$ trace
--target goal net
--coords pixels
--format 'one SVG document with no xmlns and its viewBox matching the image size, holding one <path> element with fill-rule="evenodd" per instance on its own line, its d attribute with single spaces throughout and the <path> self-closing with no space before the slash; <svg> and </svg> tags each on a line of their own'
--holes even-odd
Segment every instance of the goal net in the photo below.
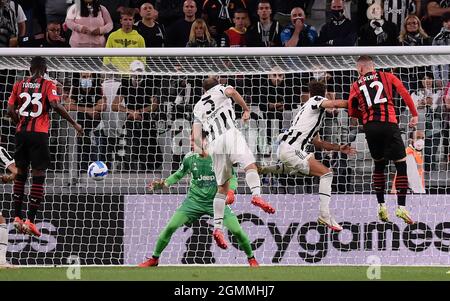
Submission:
<svg viewBox="0 0 450 301">
<path fill-rule="evenodd" d="M 29 265 L 70 264 L 74 257 L 82 264 L 117 265 L 134 265 L 151 256 L 159 234 L 185 198 L 190 177 L 163 191 L 151 192 L 146 187 L 154 179 L 165 178 L 178 169 L 185 154 L 189 152 L 193 107 L 202 94 L 202 81 L 209 76 L 219 76 L 220 83 L 235 86 L 252 110 L 250 122 L 245 125 L 239 120 L 242 112 L 236 104 L 237 123 L 260 165 L 276 164 L 277 136 L 289 127 L 295 113 L 308 98 L 308 83 L 313 79 L 323 81 L 327 87 L 327 97 L 331 99 L 348 99 L 351 82 L 356 81 L 355 60 L 361 54 L 372 54 L 377 68 L 393 72 L 401 79 L 417 104 L 420 119 L 417 132 L 408 128 L 409 112 L 399 95 L 395 95 L 399 124 L 406 147 L 413 142 L 411 138 L 424 137 L 424 149 L 411 160 L 423 160 L 423 174 L 419 169 L 407 199 L 407 206 L 417 223 L 409 226 L 395 217 L 396 198 L 392 183 L 395 173 L 394 165 L 387 166 L 387 204 L 392 222 L 382 223 L 377 220 L 377 202 L 371 188 L 373 163 L 361 127 L 349 119 L 346 110 L 327 110 L 320 136 L 327 141 L 340 144 L 350 144 L 357 149 L 357 156 L 348 156 L 335 152 L 311 149 L 316 158 L 332 169 L 334 174 L 331 210 L 345 230 L 336 235 L 317 223 L 318 209 L 318 178 L 284 175 L 263 175 L 262 179 L 264 196 L 278 211 L 270 216 L 250 204 L 250 191 L 245 185 L 242 167 L 238 167 L 237 199 L 232 208 L 250 239 L 256 258 L 262 264 L 331 264 L 450 265 L 449 137 L 450 103 L 448 72 L 450 49 L 445 47 L 348 48 L 272 49 L 66 49 L 62 50 L 38 49 L 2 50 L 0 58 L 0 82 L 3 101 L 1 124 L 3 146 L 13 155 L 15 128 L 6 114 L 6 104 L 14 83 L 28 76 L 30 57 L 43 54 L 48 60 L 48 76 L 56 83 L 62 102 L 74 118 L 84 127 L 85 136 L 77 137 L 72 127 L 55 113 L 51 113 L 50 148 L 53 163 L 47 172 L 45 200 L 35 220 L 43 235 L 39 238 L 18 234 L 9 223 L 8 258 L 12 264 Z M 161 256 L 161 264 L 246 264 L 246 256 L 231 233 L 226 231 L 226 239 L 233 245 L 227 250 L 220 250 L 212 240 L 212 218 L 203 217 L 177 230 Z M 13 218 L 12 185 L 1 185 L 1 212 L 10 223 Z M 96 160 L 105 161 L 110 171 L 104 182 L 87 178 L 88 165 Z"/>
</svg>

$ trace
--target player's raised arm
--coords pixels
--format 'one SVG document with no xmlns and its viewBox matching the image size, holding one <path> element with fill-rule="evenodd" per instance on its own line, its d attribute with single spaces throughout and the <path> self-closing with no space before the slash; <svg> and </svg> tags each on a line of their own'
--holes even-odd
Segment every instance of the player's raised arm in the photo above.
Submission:
<svg viewBox="0 0 450 301">
<path fill-rule="evenodd" d="M 409 109 L 412 115 L 409 125 L 410 127 L 414 127 L 417 125 L 418 121 L 418 113 L 416 107 L 412 98 L 407 90 L 399 78 L 394 75 L 390 73 L 386 73 L 386 74 L 389 78 L 389 79 L 395 87 L 397 91 L 400 95 Z"/>
<path fill-rule="evenodd" d="M 332 151 L 338 151 L 345 154 L 352 155 L 356 154 L 356 149 L 351 147 L 349 144 L 344 144 L 346 145 L 340 144 L 335 144 L 322 140 L 321 140 L 319 135 L 316 135 L 313 140 L 312 142 L 314 146 L 320 149 L 322 149 Z"/>
<path fill-rule="evenodd" d="M 16 83 L 14 86 L 13 90 L 10 97 L 8 101 L 7 111 L 7 115 L 10 116 L 14 124 L 16 125 L 18 124 L 20 120 L 18 115 L 16 111 L 17 94 L 17 90 L 19 85 L 19 83 Z"/>
<path fill-rule="evenodd" d="M 57 102 L 49 102 L 51 106 L 58 114 L 69 122 L 80 135 L 83 135 L 83 130 L 82 126 L 75 121 L 68 113 L 64 106 Z"/>
<path fill-rule="evenodd" d="M 191 152 L 191 155 L 187 154 L 184 158 L 180 167 L 178 170 L 165 179 L 161 179 L 155 180 L 150 183 L 148 187 L 151 190 L 161 189 L 165 187 L 168 187 L 175 184 L 181 180 L 187 173 L 190 173 L 190 158 L 192 154 Z"/>
<path fill-rule="evenodd" d="M 14 160 L 4 147 L 0 147 L 0 158 L 3 163 L 5 167 L 10 173 L 11 174 L 6 174 L 1 176 L 2 182 L 5 183 L 9 183 L 15 180 L 16 176 L 17 176 L 18 170 L 17 168 Z"/>
<path fill-rule="evenodd" d="M 250 117 L 250 110 L 245 101 L 238 91 L 234 88 L 230 86 L 225 89 L 225 94 L 226 96 L 231 98 L 237 103 L 240 105 L 244 112 L 242 116 L 242 119 L 245 121 L 249 119 Z"/>
<path fill-rule="evenodd" d="M 327 109 L 347 108 L 348 106 L 348 102 L 345 100 L 340 99 L 338 100 L 332 100 L 324 99 L 320 106 L 323 108 Z"/>
</svg>

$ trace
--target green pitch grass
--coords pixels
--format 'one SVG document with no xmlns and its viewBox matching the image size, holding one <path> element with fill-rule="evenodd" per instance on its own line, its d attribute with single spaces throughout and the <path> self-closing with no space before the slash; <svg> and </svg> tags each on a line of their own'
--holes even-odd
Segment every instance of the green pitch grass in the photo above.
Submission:
<svg viewBox="0 0 450 301">
<path fill-rule="evenodd" d="M 153 268 L 117 267 L 81 267 L 81 281 L 93 280 L 140 281 L 144 280 L 175 281 L 212 281 L 228 280 L 233 281 L 286 281 L 319 280 L 358 281 L 368 280 L 367 275 L 367 267 L 362 266 L 358 267 L 352 266 L 345 267 L 325 266 L 318 267 L 300 266 L 282 266 L 253 268 L 243 267 L 198 267 L 181 266 L 175 267 L 171 266 Z M 424 280 L 429 281 L 450 281 L 450 267 L 381 267 L 381 280 L 397 281 L 395 280 L 412 281 Z M 0 280 L 31 280 L 51 280 L 62 281 L 67 280 L 67 268 L 17 268 L 0 270 Z"/>
</svg>

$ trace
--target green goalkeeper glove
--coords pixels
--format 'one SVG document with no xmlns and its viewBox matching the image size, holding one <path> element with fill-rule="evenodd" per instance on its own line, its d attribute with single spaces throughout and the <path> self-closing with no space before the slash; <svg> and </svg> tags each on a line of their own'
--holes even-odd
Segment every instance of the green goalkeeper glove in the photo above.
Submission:
<svg viewBox="0 0 450 301">
<path fill-rule="evenodd" d="M 164 189 L 162 188 L 166 187 L 164 178 L 159 180 L 155 180 L 150 183 L 148 187 L 150 191 L 160 189 Z"/>
</svg>

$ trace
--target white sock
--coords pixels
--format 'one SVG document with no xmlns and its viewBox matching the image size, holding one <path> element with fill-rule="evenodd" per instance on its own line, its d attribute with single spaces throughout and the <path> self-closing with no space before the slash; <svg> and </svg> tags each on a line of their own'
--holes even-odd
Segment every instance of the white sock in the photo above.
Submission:
<svg viewBox="0 0 450 301">
<path fill-rule="evenodd" d="M 8 241 L 8 233 L 7 224 L 0 224 L 0 264 L 5 264 L 6 262 L 6 256 Z"/>
<path fill-rule="evenodd" d="M 223 222 L 225 206 L 226 199 L 226 195 L 221 194 L 217 193 L 215 197 L 213 202 L 214 214 L 214 229 L 222 229 L 223 227 Z"/>
<path fill-rule="evenodd" d="M 323 217 L 329 217 L 330 215 L 329 202 L 330 204 L 331 193 L 332 187 L 331 189 L 333 178 L 333 174 L 334 173 L 330 172 L 320 177 L 319 186 L 319 190 L 320 206 L 319 204 L 320 215 Z"/>
<path fill-rule="evenodd" d="M 260 196 L 261 194 L 261 186 L 260 179 L 259 175 L 256 170 L 252 169 L 248 169 L 250 170 L 246 171 L 246 177 L 245 177 L 247 185 L 248 185 L 251 191 L 253 196 Z"/>
</svg>

